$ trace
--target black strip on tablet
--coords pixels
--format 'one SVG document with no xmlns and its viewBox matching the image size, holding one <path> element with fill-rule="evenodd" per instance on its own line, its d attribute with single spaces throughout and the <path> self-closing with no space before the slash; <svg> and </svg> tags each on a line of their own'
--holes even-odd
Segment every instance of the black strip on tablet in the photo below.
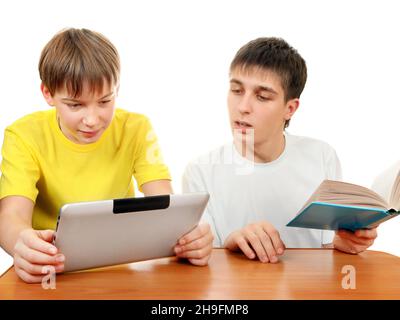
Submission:
<svg viewBox="0 0 400 320">
<path fill-rule="evenodd" d="M 162 195 L 160 196 L 151 196 L 140 198 L 135 198 L 115 199 L 113 202 L 113 213 L 117 214 L 122 213 L 134 212 L 143 211 L 156 210 L 168 208 L 170 203 L 170 195 Z"/>
</svg>

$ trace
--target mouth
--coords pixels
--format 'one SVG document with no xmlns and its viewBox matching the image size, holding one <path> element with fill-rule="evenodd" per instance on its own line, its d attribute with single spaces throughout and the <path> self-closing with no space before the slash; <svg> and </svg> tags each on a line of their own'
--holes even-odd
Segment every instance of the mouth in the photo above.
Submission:
<svg viewBox="0 0 400 320">
<path fill-rule="evenodd" d="M 86 137 L 92 137 L 97 135 L 100 130 L 92 131 L 87 131 L 79 130 L 79 132 L 80 132 Z"/>
<path fill-rule="evenodd" d="M 247 122 L 243 121 L 234 121 L 234 128 L 237 129 L 247 129 L 252 128 L 252 125 Z"/>
</svg>

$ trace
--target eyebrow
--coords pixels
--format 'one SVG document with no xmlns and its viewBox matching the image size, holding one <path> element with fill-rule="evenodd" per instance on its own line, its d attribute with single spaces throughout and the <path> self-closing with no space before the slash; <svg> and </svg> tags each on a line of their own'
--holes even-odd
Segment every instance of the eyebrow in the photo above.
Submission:
<svg viewBox="0 0 400 320">
<path fill-rule="evenodd" d="M 257 86 L 256 88 L 257 90 L 266 91 L 273 94 L 278 94 L 277 92 L 270 87 L 264 86 Z M 240 81 L 236 79 L 232 79 L 231 78 L 230 83 L 232 83 L 240 85 L 244 86 L 242 85 L 244 84 Z"/>
<path fill-rule="evenodd" d="M 66 101 L 79 102 L 79 100 L 71 98 L 65 97 L 66 98 L 62 98 L 61 100 Z M 114 92 L 111 92 L 107 94 L 99 99 L 97 100 L 102 100 L 114 94 Z"/>
</svg>

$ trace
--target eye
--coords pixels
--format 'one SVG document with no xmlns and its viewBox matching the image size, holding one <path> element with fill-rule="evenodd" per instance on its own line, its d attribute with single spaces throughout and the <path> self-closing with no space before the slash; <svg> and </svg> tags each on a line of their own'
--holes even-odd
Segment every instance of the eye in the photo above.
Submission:
<svg viewBox="0 0 400 320">
<path fill-rule="evenodd" d="M 261 95 L 257 95 L 257 99 L 260 101 L 263 101 L 261 102 L 272 100 L 269 98 Z"/>
<path fill-rule="evenodd" d="M 101 101 L 100 104 L 106 104 L 112 101 L 110 100 L 103 100 L 105 101 Z"/>
<path fill-rule="evenodd" d="M 81 106 L 81 104 L 77 103 L 75 104 L 66 104 L 68 107 L 73 109 L 77 108 Z"/>
<path fill-rule="evenodd" d="M 232 88 L 230 89 L 232 93 L 237 94 L 239 94 L 243 91 L 240 89 Z"/>
</svg>

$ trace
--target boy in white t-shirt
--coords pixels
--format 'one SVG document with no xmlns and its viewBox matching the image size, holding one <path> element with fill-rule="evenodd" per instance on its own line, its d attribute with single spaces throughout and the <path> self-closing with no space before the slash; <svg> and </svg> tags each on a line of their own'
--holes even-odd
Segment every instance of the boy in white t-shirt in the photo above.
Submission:
<svg viewBox="0 0 400 320">
<path fill-rule="evenodd" d="M 235 251 L 240 250 L 250 259 L 258 258 L 262 262 L 278 262 L 278 256 L 283 254 L 286 247 L 319 247 L 331 245 L 344 252 L 355 253 L 363 251 L 372 244 L 376 236 L 376 230 L 358 230 L 355 234 L 341 230 L 337 232 L 295 228 L 289 228 L 285 225 L 294 217 L 309 197 L 324 179 L 341 180 L 340 163 L 333 148 L 322 141 L 288 134 L 284 131 L 299 106 L 299 98 L 306 82 L 307 74 L 306 64 L 302 57 L 282 39 L 274 38 L 259 38 L 248 43 L 238 51 L 230 66 L 230 87 L 228 95 L 228 106 L 231 126 L 234 138 L 233 142 L 214 150 L 192 162 L 187 166 L 183 179 L 183 192 L 206 191 L 210 193 L 210 200 L 203 218 L 210 223 L 215 237 L 214 247 L 223 247 Z"/>
</svg>

